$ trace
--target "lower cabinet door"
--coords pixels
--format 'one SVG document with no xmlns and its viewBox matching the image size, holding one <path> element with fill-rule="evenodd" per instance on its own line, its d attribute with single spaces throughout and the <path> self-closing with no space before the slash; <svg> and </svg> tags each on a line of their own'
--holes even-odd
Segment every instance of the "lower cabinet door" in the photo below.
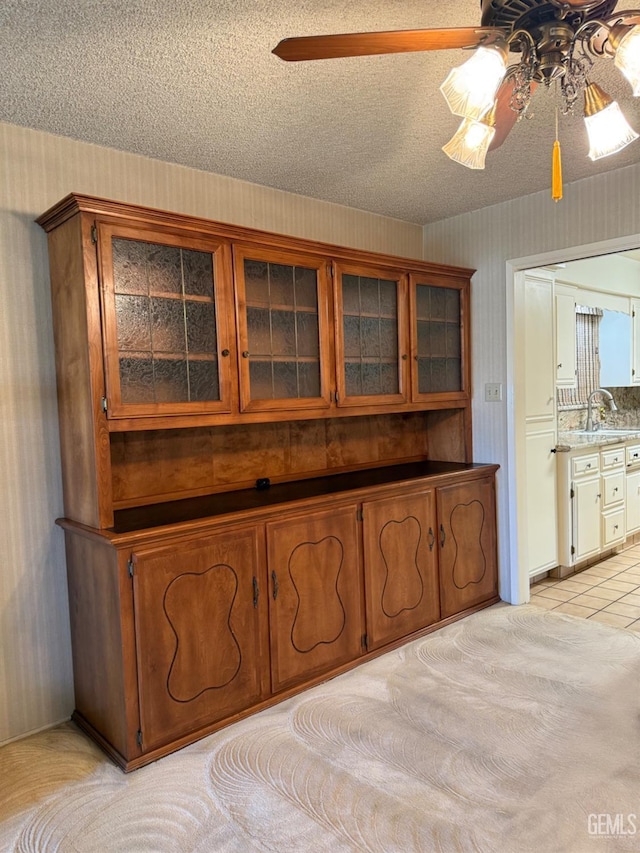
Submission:
<svg viewBox="0 0 640 853">
<path fill-rule="evenodd" d="M 497 595 L 497 557 L 496 544 L 495 493 L 493 480 L 489 478 L 437 488 L 438 531 L 441 602 L 441 618 L 445 618 L 489 599 Z"/>
<path fill-rule="evenodd" d="M 370 501 L 363 504 L 366 614 L 368 645 L 373 649 L 421 629 L 437 621 L 440 616 L 436 537 L 436 504 L 434 491 L 429 490 L 399 497 Z"/>
<path fill-rule="evenodd" d="M 148 751 L 205 726 L 222 720 L 258 702 L 268 691 L 268 656 L 266 590 L 258 568 L 263 565 L 257 528 L 244 528 L 213 535 L 193 542 L 136 551 L 133 556 L 133 577 L 138 684 L 143 752 Z"/>
<path fill-rule="evenodd" d="M 313 512 L 303 516 L 286 518 L 266 524 L 270 593 L 269 597 L 272 689 L 276 692 L 353 660 L 362 653 L 363 620 L 361 570 L 358 540 L 357 505 L 334 510 Z"/>
</svg>

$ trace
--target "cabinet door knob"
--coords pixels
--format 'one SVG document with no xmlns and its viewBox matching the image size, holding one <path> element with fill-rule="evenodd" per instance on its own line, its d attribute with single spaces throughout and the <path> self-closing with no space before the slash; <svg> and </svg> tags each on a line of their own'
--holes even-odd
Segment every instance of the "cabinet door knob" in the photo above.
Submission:
<svg viewBox="0 0 640 853">
<path fill-rule="evenodd" d="M 273 585 L 273 589 L 272 594 L 274 600 L 276 600 L 278 595 L 279 590 L 279 586 L 277 576 L 275 571 L 272 571 L 271 576 Z"/>
<path fill-rule="evenodd" d="M 563 364 L 561 363 L 557 365 L 558 369 L 559 369 L 563 367 Z"/>
<path fill-rule="evenodd" d="M 403 354 L 402 356 L 402 360 L 406 361 L 408 358 L 407 354 Z"/>
<path fill-rule="evenodd" d="M 223 357 L 227 357 L 231 354 L 230 353 L 229 349 L 224 349 L 220 352 Z"/>
<path fill-rule="evenodd" d="M 445 535 L 445 531 L 443 526 L 441 523 L 440 528 L 440 543 L 441 547 L 444 547 L 446 537 Z"/>
<path fill-rule="evenodd" d="M 246 350 L 242 352 L 242 357 L 246 359 L 247 359 L 251 356 L 250 355 L 249 351 L 246 351 Z"/>
<path fill-rule="evenodd" d="M 253 608 L 257 608 L 258 604 L 259 594 L 259 588 L 257 579 L 254 575 L 253 580 Z"/>
<path fill-rule="evenodd" d="M 430 527 L 428 532 L 429 540 L 428 545 L 429 543 L 429 550 L 432 552 L 435 541 L 435 536 L 432 528 Z"/>
</svg>

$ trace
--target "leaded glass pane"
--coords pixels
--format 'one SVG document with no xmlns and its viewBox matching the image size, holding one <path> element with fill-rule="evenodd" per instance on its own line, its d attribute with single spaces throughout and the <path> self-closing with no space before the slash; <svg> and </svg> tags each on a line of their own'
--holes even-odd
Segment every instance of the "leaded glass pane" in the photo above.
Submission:
<svg viewBox="0 0 640 853">
<path fill-rule="evenodd" d="M 361 364 L 362 388 L 362 395 L 366 396 L 371 395 L 377 395 L 381 393 L 380 374 L 380 363 L 367 363 Z"/>
<path fill-rule="evenodd" d="M 250 363 L 249 368 L 250 395 L 252 400 L 314 398 L 320 396 L 320 354 L 317 269 L 244 259 L 244 274 L 247 305 L 246 319 Z"/>
<path fill-rule="evenodd" d="M 147 403 L 154 403 L 153 367 L 153 360 L 140 353 L 140 357 L 121 357 L 119 361 L 121 380 L 121 400 L 124 404 Z"/>
<path fill-rule="evenodd" d="M 346 274 L 342 278 L 342 290 L 343 314 L 360 314 L 359 283 L 359 277 Z"/>
<path fill-rule="evenodd" d="M 186 359 L 162 359 L 154 359 L 154 379 L 155 399 L 157 403 L 180 402 L 188 399 L 188 384 L 187 363 Z"/>
<path fill-rule="evenodd" d="M 380 366 L 380 393 L 387 395 L 399 393 L 399 380 L 397 364 L 383 363 Z"/>
<path fill-rule="evenodd" d="M 453 288 L 445 288 L 419 284 L 416 289 L 418 364 L 418 393 L 437 393 L 462 390 L 461 336 L 460 313 L 460 290 Z"/>
<path fill-rule="evenodd" d="M 210 302 L 186 302 L 186 324 L 188 353 L 211 354 L 216 353 L 217 347 L 214 304 Z"/>
<path fill-rule="evenodd" d="M 149 288 L 151 293 L 160 294 L 166 293 L 181 294 L 182 290 L 182 275 L 181 248 L 149 244 L 148 266 Z"/>
<path fill-rule="evenodd" d="M 154 352 L 181 353 L 186 353 L 186 334 L 184 308 L 182 300 L 151 298 L 151 316 L 152 344 Z"/>
<path fill-rule="evenodd" d="M 297 308 L 310 308 L 317 310 L 318 305 L 317 292 L 317 277 L 316 270 L 299 267 L 295 267 L 295 299 Z"/>
<path fill-rule="evenodd" d="M 218 367 L 217 362 L 208 360 L 196 360 L 190 359 L 188 363 L 190 395 L 191 400 L 203 402 L 219 399 L 220 393 L 219 386 Z"/>
<path fill-rule="evenodd" d="M 320 366 L 318 361 L 312 362 L 300 362 L 298 366 L 298 371 L 299 397 L 319 397 L 321 392 L 321 387 Z"/>
<path fill-rule="evenodd" d="M 203 252 L 182 249 L 182 258 L 185 296 L 200 296 L 212 298 L 214 278 L 213 265 L 213 258 L 211 254 Z"/>
<path fill-rule="evenodd" d="M 397 282 L 389 280 L 363 276 L 342 275 L 343 327 L 343 344 L 345 360 L 345 389 L 347 396 L 375 396 L 399 393 L 397 308 L 398 290 Z"/>
<path fill-rule="evenodd" d="M 362 387 L 361 366 L 359 362 L 347 362 L 345 365 L 345 382 L 346 394 L 350 396 L 355 396 L 362 395 Z"/>
<path fill-rule="evenodd" d="M 272 311 L 271 315 L 272 351 L 273 355 L 296 356 L 296 336 L 295 313 L 287 311 Z"/>
<path fill-rule="evenodd" d="M 143 351 L 151 349 L 151 337 L 149 307 L 149 298 L 141 296 L 116 295 L 115 302 L 118 343 L 120 351 Z"/>
<path fill-rule="evenodd" d="M 113 239 L 112 244 L 113 266 L 113 274 L 116 293 L 123 294 L 127 293 L 148 294 L 149 290 L 147 271 L 148 244 L 122 239 Z"/>
<path fill-rule="evenodd" d="M 278 264 L 269 264 L 269 280 L 270 302 L 273 305 L 286 306 L 294 306 L 294 292 L 293 279 L 294 267 Z"/>
<path fill-rule="evenodd" d="M 318 357 L 319 353 L 319 338 L 318 319 L 316 314 L 301 312 L 296 317 L 298 355 L 305 357 Z"/>
<path fill-rule="evenodd" d="M 218 401 L 220 392 L 218 371 L 213 261 L 213 253 L 115 237 L 112 242 L 114 295 L 122 404 L 131 404 Z M 197 360 L 189 360 L 190 353 L 198 354 Z"/>
<path fill-rule="evenodd" d="M 273 395 L 274 399 L 285 399 L 298 397 L 297 367 L 295 362 L 285 361 L 287 362 L 273 362 Z"/>
</svg>

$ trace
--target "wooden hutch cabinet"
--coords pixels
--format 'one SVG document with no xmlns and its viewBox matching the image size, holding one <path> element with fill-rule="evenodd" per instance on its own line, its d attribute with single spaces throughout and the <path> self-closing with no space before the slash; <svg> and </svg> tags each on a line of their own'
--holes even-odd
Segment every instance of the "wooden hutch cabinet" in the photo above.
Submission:
<svg viewBox="0 0 640 853">
<path fill-rule="evenodd" d="M 58 388 L 66 541 L 77 722 L 126 770 L 137 768 L 248 714 L 497 600 L 494 465 L 474 465 L 471 454 L 468 270 L 354 250 L 80 195 L 69 195 L 37 220 L 48 233 Z"/>
</svg>

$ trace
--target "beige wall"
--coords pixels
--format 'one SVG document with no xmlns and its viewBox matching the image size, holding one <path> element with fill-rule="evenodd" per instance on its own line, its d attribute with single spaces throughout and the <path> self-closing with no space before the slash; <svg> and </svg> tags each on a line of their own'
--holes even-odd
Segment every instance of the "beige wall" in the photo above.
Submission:
<svg viewBox="0 0 640 853">
<path fill-rule="evenodd" d="M 522 576 L 518 581 L 512 512 L 515 492 L 510 454 L 514 453 L 514 436 L 509 429 L 508 411 L 514 404 L 514 388 L 507 385 L 508 365 L 513 353 L 509 341 L 511 319 L 508 315 L 508 289 L 513 286 L 507 275 L 507 261 L 557 252 L 567 259 L 575 259 L 593 253 L 589 245 L 637 234 L 630 242 L 640 246 L 640 164 L 609 172 L 565 186 L 565 199 L 555 205 L 546 191 L 426 226 L 424 232 L 424 256 L 433 261 L 468 266 L 477 270 L 472 282 L 472 326 L 474 457 L 476 461 L 497 462 L 502 466 L 498 482 L 500 555 L 501 561 L 501 594 L 507 601 L 522 601 Z M 501 382 L 505 384 L 504 403 L 484 403 L 485 382 Z M 601 250 L 621 250 L 619 244 Z"/>
<path fill-rule="evenodd" d="M 91 194 L 329 242 L 405 256 L 422 257 L 422 230 L 419 226 L 230 179 L 0 123 L 0 469 L 2 473 L 0 501 L 0 743 L 69 717 L 73 707 L 73 696 L 62 532 L 53 523 L 62 510 L 46 235 L 32 220 L 70 191 Z"/>
</svg>

